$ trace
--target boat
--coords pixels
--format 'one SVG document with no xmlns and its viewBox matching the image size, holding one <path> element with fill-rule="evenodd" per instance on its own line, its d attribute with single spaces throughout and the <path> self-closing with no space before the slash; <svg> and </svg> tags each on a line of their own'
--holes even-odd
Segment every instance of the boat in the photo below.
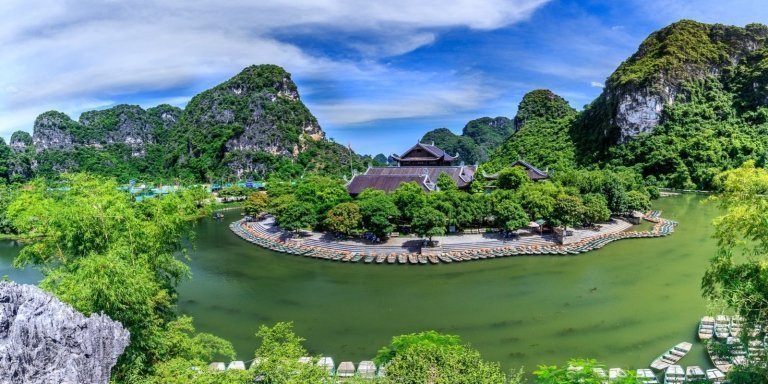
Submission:
<svg viewBox="0 0 768 384">
<path fill-rule="evenodd" d="M 660 384 L 656 376 L 651 369 L 637 369 L 636 373 L 636 377 L 638 382 L 644 384 Z"/>
<path fill-rule="evenodd" d="M 664 384 L 680 384 L 684 383 L 686 379 L 685 375 L 685 371 L 683 369 L 680 365 L 670 365 L 666 370 L 664 376 Z"/>
<path fill-rule="evenodd" d="M 603 380 L 608 378 L 608 376 L 604 369 L 599 367 L 595 367 L 597 368 L 593 368 L 593 371 L 594 375 L 598 377 L 599 379 L 603 379 Z"/>
<path fill-rule="evenodd" d="M 350 261 L 355 263 L 359 261 L 364 257 L 363 255 L 358 253 L 359 254 L 355 254 Z M 365 257 L 376 257 L 374 256 L 369 255 Z"/>
<path fill-rule="evenodd" d="M 387 260 L 388 256 L 385 254 L 381 254 L 377 256 L 375 261 L 377 264 L 381 264 L 385 262 Z"/>
<path fill-rule="evenodd" d="M 708 369 L 706 372 L 707 379 L 714 384 L 721 384 L 725 382 L 726 378 L 725 374 L 721 371 L 720 370 L 715 368 L 716 369 Z"/>
<path fill-rule="evenodd" d="M 402 264 L 406 264 L 408 261 L 408 254 L 402 253 L 397 256 L 398 262 L 398 263 Z"/>
<path fill-rule="evenodd" d="M 716 368 L 722 372 L 727 373 L 731 370 L 732 364 L 728 360 L 721 356 L 717 354 L 715 347 L 714 349 L 714 344 L 720 344 L 722 343 L 717 343 L 711 340 L 706 346 L 707 351 L 710 359 L 713 364 Z"/>
<path fill-rule="evenodd" d="M 717 338 L 724 339 L 728 337 L 730 332 L 730 317 L 725 315 L 717 315 L 715 322 L 715 335 Z"/>
<path fill-rule="evenodd" d="M 387 258 L 387 263 L 392 264 L 396 262 L 397 260 L 397 255 L 393 253 L 394 254 L 390 254 Z"/>
<path fill-rule="evenodd" d="M 438 254 L 437 256 L 440 261 L 444 263 L 451 263 L 452 261 L 452 259 L 450 257 L 443 254 Z"/>
<path fill-rule="evenodd" d="M 733 337 L 739 337 L 741 333 L 744 321 L 743 322 L 743 317 L 739 316 L 740 315 L 736 315 L 731 318 L 730 331 L 730 336 Z"/>
<path fill-rule="evenodd" d="M 370 263 L 374 261 L 377 257 L 377 256 L 372 255 L 368 255 L 363 259 L 364 263 Z"/>
<path fill-rule="evenodd" d="M 438 264 L 439 262 L 439 261 L 436 255 L 432 254 L 433 255 L 428 255 L 427 257 L 430 263 L 434 264 Z"/>
<path fill-rule="evenodd" d="M 686 355 L 690 350 L 692 348 L 692 344 L 688 342 L 681 342 L 662 354 L 653 361 L 650 366 L 656 370 L 663 370 L 672 365 L 676 363 Z"/>
<path fill-rule="evenodd" d="M 412 264 L 418 264 L 418 255 L 412 253 L 408 255 L 408 261 Z"/>
<path fill-rule="evenodd" d="M 698 366 L 690 366 L 686 368 L 686 373 L 685 378 L 687 382 L 696 381 L 702 381 L 706 379 L 705 372 Z"/>
<path fill-rule="evenodd" d="M 420 264 L 427 264 L 428 262 L 427 256 L 423 255 L 418 255 L 417 259 Z"/>
<path fill-rule="evenodd" d="M 619 368 L 610 368 L 609 370 L 608 377 L 610 381 L 618 380 L 627 377 L 626 373 L 623 369 Z"/>
<path fill-rule="evenodd" d="M 708 340 L 712 338 L 714 334 L 715 324 L 715 319 L 710 316 L 704 316 L 701 320 L 699 325 L 698 332 L 698 336 L 700 340 Z"/>
</svg>

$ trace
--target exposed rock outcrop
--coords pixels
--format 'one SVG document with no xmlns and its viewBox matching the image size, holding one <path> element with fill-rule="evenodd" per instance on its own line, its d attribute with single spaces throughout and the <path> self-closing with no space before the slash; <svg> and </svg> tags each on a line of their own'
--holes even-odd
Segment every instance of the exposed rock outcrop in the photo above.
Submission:
<svg viewBox="0 0 768 384">
<path fill-rule="evenodd" d="M 623 143 L 640 134 L 653 132 L 654 128 L 662 122 L 664 107 L 676 101 L 684 82 L 722 74 L 735 67 L 740 61 L 751 53 L 766 46 L 768 38 L 768 27 L 758 24 L 750 24 L 743 28 L 716 24 L 704 24 L 689 20 L 682 20 L 651 34 L 641 45 L 636 53 L 623 63 L 608 79 L 603 93 L 592 107 L 604 109 L 607 113 L 594 113 L 595 119 L 585 124 L 594 128 L 595 133 L 612 142 L 605 144 Z"/>
<path fill-rule="evenodd" d="M 86 317 L 35 286 L 0 282 L 0 383 L 48 384 L 53 383 L 108 383 L 111 369 L 128 344 L 130 336 L 121 324 L 104 315 L 93 315 Z"/>
<path fill-rule="evenodd" d="M 186 138 L 179 148 L 177 162 L 183 165 L 194 163 L 200 158 L 211 158 L 224 163 L 237 177 L 252 172 L 261 172 L 267 166 L 264 155 L 295 158 L 307 147 L 309 141 L 323 140 L 325 136 L 316 119 L 301 101 L 296 84 L 292 81 L 289 73 L 276 65 L 259 65 L 249 67 L 227 81 L 194 97 L 185 109 L 174 136 Z"/>
<path fill-rule="evenodd" d="M 24 152 L 33 145 L 33 141 L 32 137 L 28 132 L 22 131 L 17 131 L 12 134 L 10 141 L 10 145 L 11 149 L 15 152 Z"/>
</svg>

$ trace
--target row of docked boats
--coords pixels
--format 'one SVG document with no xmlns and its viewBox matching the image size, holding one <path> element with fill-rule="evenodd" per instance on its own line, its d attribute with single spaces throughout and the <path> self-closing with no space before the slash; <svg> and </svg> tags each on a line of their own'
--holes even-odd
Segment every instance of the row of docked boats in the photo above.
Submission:
<svg viewBox="0 0 768 384">
<path fill-rule="evenodd" d="M 726 339 L 729 337 L 740 337 L 745 325 L 743 317 L 736 315 L 732 316 L 724 315 L 717 315 L 716 317 L 708 316 L 702 317 L 698 329 L 698 336 L 701 341 L 709 340 L 714 337 L 720 339 Z M 760 334 L 761 328 L 758 324 L 748 330 L 749 337 L 755 337 Z"/>
<path fill-rule="evenodd" d="M 320 357 L 316 362 L 311 357 L 302 357 L 297 360 L 301 363 L 308 364 L 315 364 L 325 369 L 329 376 L 345 379 L 353 377 L 367 378 L 369 379 L 386 376 L 386 369 L 383 365 L 377 368 L 373 361 L 361 361 L 356 368 L 354 363 L 350 361 L 341 362 L 337 368 L 332 357 Z M 210 371 L 241 370 L 246 370 L 246 363 L 243 361 L 231 361 L 228 365 L 222 362 L 214 362 L 209 365 Z M 252 370 L 256 370 L 261 362 L 261 359 L 257 357 L 252 361 L 248 369 Z"/>
<path fill-rule="evenodd" d="M 342 244 L 295 241 L 291 239 L 276 227 L 267 228 L 262 222 L 251 222 L 240 220 L 230 224 L 230 229 L 240 237 L 247 241 L 265 248 L 285 253 L 328 260 L 354 263 L 399 264 L 432 264 L 449 263 L 521 255 L 574 255 L 601 248 L 608 243 L 622 239 L 666 236 L 673 232 L 676 222 L 658 218 L 653 230 L 638 232 L 614 232 L 588 238 L 573 244 L 563 245 L 508 245 L 489 247 L 477 247 L 452 249 L 452 245 L 445 245 L 441 251 L 430 253 L 392 252 L 391 247 L 373 246 L 362 249 L 358 247 L 346 247 Z M 271 224 L 271 218 L 266 218 L 263 223 Z"/>
<path fill-rule="evenodd" d="M 679 384 L 691 382 L 699 382 L 708 381 L 714 383 L 723 383 L 725 379 L 725 374 L 719 368 L 709 369 L 705 371 L 700 366 L 690 366 L 684 369 L 678 362 L 690 352 L 692 345 L 690 342 L 682 342 L 677 344 L 657 357 L 650 365 L 652 369 L 662 373 L 664 384 Z M 656 376 L 652 370 L 638 370 L 638 380 L 643 383 L 649 384 L 658 383 Z"/>
</svg>

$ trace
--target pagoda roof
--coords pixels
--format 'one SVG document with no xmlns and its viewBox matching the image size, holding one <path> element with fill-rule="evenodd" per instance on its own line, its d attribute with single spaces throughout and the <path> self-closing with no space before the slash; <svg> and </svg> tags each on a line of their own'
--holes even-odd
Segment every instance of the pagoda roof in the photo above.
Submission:
<svg viewBox="0 0 768 384">
<path fill-rule="evenodd" d="M 550 177 L 549 174 L 543 171 L 527 162 L 523 160 L 518 160 L 510 165 L 510 167 L 519 166 L 524 168 L 528 176 L 531 180 L 536 181 L 547 179 Z M 490 175 L 484 174 L 483 175 L 485 179 L 494 180 L 498 179 L 498 172 Z"/>
<path fill-rule="evenodd" d="M 415 145 L 406 151 L 400 156 L 392 155 L 392 158 L 399 162 L 418 161 L 430 161 L 439 160 L 449 162 L 453 161 L 459 157 L 459 155 L 452 156 L 440 148 L 433 144 L 427 144 L 419 142 Z M 422 149 L 432 156 L 430 157 L 411 157 L 408 155 L 418 149 Z"/>
<path fill-rule="evenodd" d="M 402 183 L 415 182 L 426 191 L 431 191 L 435 188 L 434 184 L 430 181 L 428 176 L 424 175 L 373 175 L 363 174 L 361 175 L 355 175 L 346 186 L 348 192 L 352 195 L 356 195 L 369 188 L 390 192 L 398 188 Z"/>
</svg>

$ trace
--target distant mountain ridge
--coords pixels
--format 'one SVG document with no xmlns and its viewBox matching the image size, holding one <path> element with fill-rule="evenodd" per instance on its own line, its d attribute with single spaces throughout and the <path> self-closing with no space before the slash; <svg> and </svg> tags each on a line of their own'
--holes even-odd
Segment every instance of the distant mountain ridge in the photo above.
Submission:
<svg viewBox="0 0 768 384">
<path fill-rule="evenodd" d="M 227 81 L 195 96 L 184 109 L 162 105 L 145 110 L 135 105 L 118 105 L 104 110 L 84 112 L 76 122 L 64 113 L 53 111 L 44 112 L 35 121 L 32 135 L 20 131 L 13 135 L 6 174 L 7 178 L 28 178 L 35 174 L 52 176 L 64 171 L 87 171 L 121 177 L 180 178 L 197 181 L 232 178 L 263 177 L 277 170 L 289 177 L 297 177 L 306 172 L 338 174 L 362 168 L 364 161 L 349 149 L 327 140 L 316 119 L 301 101 L 296 84 L 285 70 L 275 65 L 260 65 L 249 67 Z"/>
<path fill-rule="evenodd" d="M 451 154 L 459 154 L 459 160 L 467 164 L 476 164 L 487 161 L 491 152 L 508 138 L 515 131 L 515 126 L 512 120 L 506 117 L 484 117 L 468 122 L 463 129 L 461 135 L 457 135 L 446 128 L 439 128 L 428 132 L 421 138 L 421 142 L 432 143 Z"/>
</svg>

